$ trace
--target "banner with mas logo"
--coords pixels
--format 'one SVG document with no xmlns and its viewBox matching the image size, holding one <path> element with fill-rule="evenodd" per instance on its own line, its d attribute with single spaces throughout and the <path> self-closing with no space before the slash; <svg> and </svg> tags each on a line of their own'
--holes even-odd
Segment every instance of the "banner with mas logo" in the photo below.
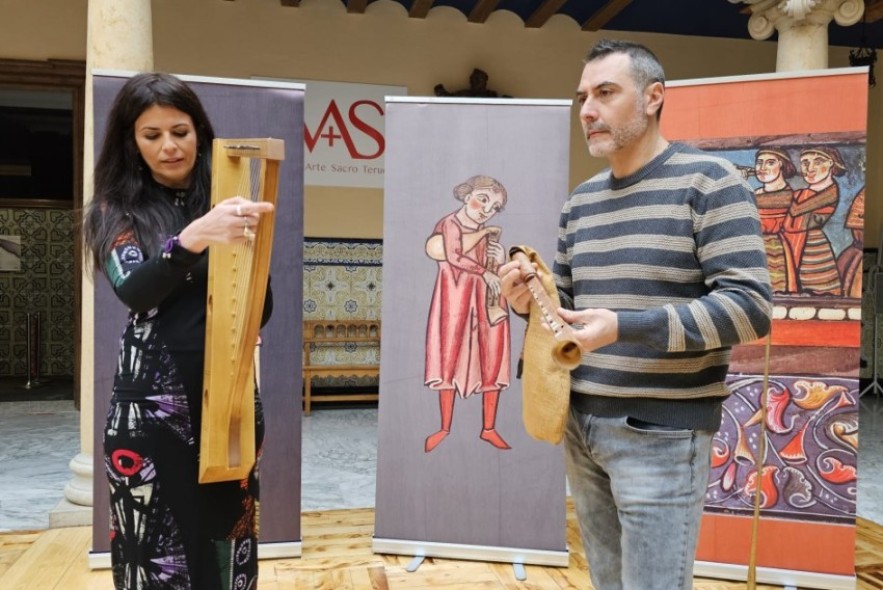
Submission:
<svg viewBox="0 0 883 590">
<path fill-rule="evenodd" d="M 328 186 L 370 188 L 383 188 L 386 146 L 385 129 L 385 96 L 407 95 L 407 87 L 397 86 L 319 81 L 303 81 L 307 88 L 304 108 L 305 184 L 311 186 Z"/>
</svg>

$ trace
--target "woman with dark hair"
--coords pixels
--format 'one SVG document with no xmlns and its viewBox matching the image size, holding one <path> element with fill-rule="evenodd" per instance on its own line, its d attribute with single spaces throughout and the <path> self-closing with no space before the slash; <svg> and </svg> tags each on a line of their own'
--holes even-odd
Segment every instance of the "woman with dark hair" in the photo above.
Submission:
<svg viewBox="0 0 883 590">
<path fill-rule="evenodd" d="M 272 211 L 273 205 L 233 196 L 210 208 L 212 126 L 196 94 L 186 84 L 169 74 L 147 73 L 129 78 L 114 100 L 95 174 L 95 192 L 84 216 L 84 237 L 94 269 L 106 275 L 116 295 L 129 308 L 104 434 L 105 467 L 110 487 L 112 565 L 115 588 L 214 589 L 251 588 L 257 586 L 257 467 L 243 481 L 198 484 L 198 464 L 205 337 L 208 255 L 211 244 L 240 243 L 254 238 L 262 214 Z M 256 388 L 256 444 L 259 456 L 263 433 L 263 419 Z M 272 296 L 268 290 L 262 326 L 272 310 Z"/>
</svg>

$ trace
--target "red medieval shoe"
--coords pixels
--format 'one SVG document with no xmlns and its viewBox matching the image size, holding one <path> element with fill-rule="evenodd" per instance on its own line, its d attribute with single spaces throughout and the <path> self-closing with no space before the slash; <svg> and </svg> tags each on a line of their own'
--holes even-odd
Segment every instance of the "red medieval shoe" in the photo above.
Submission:
<svg viewBox="0 0 883 590">
<path fill-rule="evenodd" d="M 495 426 L 500 390 L 491 390 L 483 393 L 483 428 L 480 435 L 481 439 L 489 443 L 500 450 L 507 450 L 511 448 L 501 436 L 497 433 Z"/>
<path fill-rule="evenodd" d="M 435 448 L 447 437 L 450 432 L 452 421 L 455 393 L 453 389 L 439 390 L 439 402 L 441 422 L 441 429 L 428 437 L 425 442 L 425 452 L 429 453 Z"/>
<path fill-rule="evenodd" d="M 489 429 L 482 429 L 480 436 L 481 439 L 489 443 L 495 447 L 502 450 L 512 449 L 501 436 L 497 432 L 494 428 Z"/>
<path fill-rule="evenodd" d="M 426 438 L 425 445 L 425 452 L 428 453 L 438 446 L 448 435 L 450 431 L 448 430 L 440 430 Z"/>
</svg>

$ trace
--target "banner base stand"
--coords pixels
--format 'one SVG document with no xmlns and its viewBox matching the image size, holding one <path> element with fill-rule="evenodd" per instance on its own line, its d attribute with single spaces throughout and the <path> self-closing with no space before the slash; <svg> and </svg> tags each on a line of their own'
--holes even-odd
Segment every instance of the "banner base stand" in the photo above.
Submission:
<svg viewBox="0 0 883 590">
<path fill-rule="evenodd" d="M 299 540 L 298 542 L 284 542 L 258 543 L 258 559 L 278 559 L 298 557 L 302 556 L 302 544 Z M 90 570 L 110 569 L 112 566 L 111 561 L 110 552 L 100 552 L 90 551 L 88 555 L 88 566 Z"/>
<path fill-rule="evenodd" d="M 484 561 L 560 567 L 567 567 L 569 563 L 569 554 L 568 550 L 558 551 L 445 543 L 376 538 L 372 540 L 373 553 L 428 557 L 437 557 L 449 559 Z"/>
<path fill-rule="evenodd" d="M 757 582 L 775 585 L 780 585 L 784 587 L 814 588 L 826 590 L 856 590 L 856 576 L 850 576 L 764 567 L 757 567 L 756 572 Z M 694 565 L 694 577 L 747 581 L 748 565 L 730 564 L 702 561 L 696 561 Z"/>
<path fill-rule="evenodd" d="M 88 566 L 90 570 L 110 569 L 112 566 L 111 561 L 110 552 L 98 552 L 90 551 L 88 555 Z"/>
<path fill-rule="evenodd" d="M 278 559 L 302 557 L 302 542 L 298 541 L 292 541 L 290 542 L 276 542 L 258 543 L 258 560 L 269 559 Z"/>
</svg>

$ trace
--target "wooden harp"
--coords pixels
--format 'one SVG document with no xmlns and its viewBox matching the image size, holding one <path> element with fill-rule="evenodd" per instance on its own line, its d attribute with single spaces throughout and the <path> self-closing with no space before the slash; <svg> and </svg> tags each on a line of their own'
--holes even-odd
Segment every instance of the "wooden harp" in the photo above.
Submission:
<svg viewBox="0 0 883 590">
<path fill-rule="evenodd" d="M 243 243 L 212 245 L 209 254 L 208 286 L 199 475 L 199 483 L 245 479 L 256 460 L 254 420 L 255 354 L 268 278 L 275 214 L 263 214 L 254 239 Z M 276 203 L 280 162 L 284 157 L 284 141 L 276 139 L 214 139 L 213 145 L 211 206 L 236 195 L 256 201 Z"/>
</svg>

